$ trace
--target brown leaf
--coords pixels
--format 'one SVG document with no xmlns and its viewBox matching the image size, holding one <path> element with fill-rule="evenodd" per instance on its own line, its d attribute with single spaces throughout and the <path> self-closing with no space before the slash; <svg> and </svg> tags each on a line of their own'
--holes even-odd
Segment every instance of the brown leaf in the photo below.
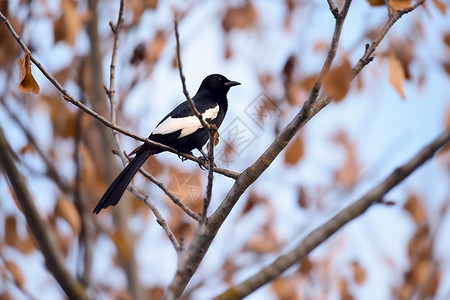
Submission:
<svg viewBox="0 0 450 300">
<path fill-rule="evenodd" d="M 361 266 L 359 262 L 355 261 L 353 261 L 351 265 L 351 267 L 353 275 L 354 280 L 356 284 L 361 285 L 366 281 L 367 275 L 365 269 Z"/>
<path fill-rule="evenodd" d="M 349 90 L 351 81 L 352 80 L 351 75 L 351 70 L 352 68 L 349 59 L 345 59 L 340 65 L 335 68 L 331 69 L 324 79 L 324 86 L 326 90 L 333 99 L 338 102 L 342 100 L 347 94 Z"/>
<path fill-rule="evenodd" d="M 238 7 L 232 7 L 228 9 L 223 20 L 222 21 L 222 25 L 225 31 L 229 31 L 234 28 L 244 29 L 249 27 L 254 24 L 258 17 L 258 12 L 250 2 L 246 2 L 246 4 L 242 6 Z"/>
<path fill-rule="evenodd" d="M 309 275 L 314 266 L 313 262 L 308 258 L 310 257 L 305 257 L 301 262 L 300 264 L 299 271 L 303 276 Z"/>
<path fill-rule="evenodd" d="M 361 173 L 361 166 L 357 159 L 357 153 L 355 144 L 349 140 L 348 136 L 344 132 L 340 132 L 333 137 L 335 141 L 343 146 L 346 156 L 346 158 L 340 169 L 337 170 L 335 174 L 335 181 L 345 187 L 350 187 L 357 183 L 360 177 Z"/>
<path fill-rule="evenodd" d="M 40 90 L 40 88 L 33 76 L 31 70 L 30 53 L 26 52 L 23 58 L 18 59 L 18 63 L 20 72 L 20 78 L 19 89 L 22 93 L 27 94 L 31 92 L 35 94 L 39 94 Z"/>
<path fill-rule="evenodd" d="M 81 219 L 77 209 L 76 208 L 73 202 L 69 201 L 67 198 L 63 197 L 64 198 L 59 199 L 55 207 L 55 216 L 59 217 L 63 219 L 69 224 L 76 235 L 78 235 L 81 231 Z"/>
<path fill-rule="evenodd" d="M 385 5 L 386 1 L 385 3 L 385 0 L 367 0 L 371 6 L 378 6 Z"/>
<path fill-rule="evenodd" d="M 23 287 L 25 280 L 25 278 L 23 274 L 18 266 L 15 262 L 11 261 L 5 260 L 4 265 L 5 263 L 5 266 L 12 275 L 14 277 L 14 281 L 16 285 L 20 288 L 24 288 Z"/>
<path fill-rule="evenodd" d="M 219 142 L 219 136 L 220 136 L 218 131 L 216 131 L 214 135 L 214 146 L 217 146 Z M 208 141 L 206 148 L 208 152 L 209 150 L 209 142 Z"/>
<path fill-rule="evenodd" d="M 299 187 L 298 190 L 297 202 L 301 208 L 307 208 L 309 204 L 308 202 L 308 198 L 306 193 L 306 189 L 303 187 Z"/>
<path fill-rule="evenodd" d="M 62 12 L 60 18 L 54 22 L 54 35 L 55 43 L 59 41 L 63 41 L 70 45 L 74 45 L 77 35 L 81 28 L 83 23 L 81 17 L 77 14 L 76 7 L 76 2 L 72 0 L 61 0 L 61 10 Z"/>
<path fill-rule="evenodd" d="M 299 299 L 299 297 L 297 293 L 298 284 L 297 280 L 293 277 L 282 277 L 275 280 L 274 280 L 271 286 L 271 287 L 275 294 L 277 299 L 282 300 L 294 300 Z"/>
<path fill-rule="evenodd" d="M 20 237 L 17 231 L 17 224 L 16 218 L 12 216 L 8 216 L 5 222 L 5 243 L 15 248 L 25 254 L 27 254 L 34 250 L 34 244 L 28 232 L 27 238 Z"/>
<path fill-rule="evenodd" d="M 421 287 L 420 292 L 420 299 L 434 299 L 441 280 L 441 276 L 440 272 L 433 272 L 430 276 L 424 283 Z"/>
<path fill-rule="evenodd" d="M 444 15 L 448 14 L 447 13 L 447 4 L 439 0 L 433 0 L 433 2 L 440 12 Z"/>
<path fill-rule="evenodd" d="M 147 290 L 147 299 L 163 299 L 165 292 L 165 291 L 164 287 L 159 286 L 155 286 L 150 288 Z"/>
<path fill-rule="evenodd" d="M 266 204 L 268 200 L 264 197 L 257 193 L 253 191 L 251 191 L 247 201 L 244 209 L 242 213 L 242 217 L 243 216 L 253 209 L 253 208 L 259 204 L 263 204 L 262 205 Z"/>
<path fill-rule="evenodd" d="M 395 10 L 393 11 L 399 10 L 410 7 L 411 5 L 411 0 L 390 0 L 389 3 L 389 5 Z"/>
<path fill-rule="evenodd" d="M 390 61 L 389 68 L 389 77 L 390 83 L 394 89 L 398 92 L 403 99 L 406 99 L 404 88 L 405 75 L 405 71 L 400 61 L 397 57 L 393 52 L 389 52 L 389 63 Z"/>
<path fill-rule="evenodd" d="M 404 206 L 404 209 L 408 212 L 415 222 L 417 224 L 421 224 L 424 220 L 425 222 L 426 216 L 425 209 L 419 198 L 417 194 L 411 194 L 406 202 Z"/>
<path fill-rule="evenodd" d="M 348 284 L 347 280 L 343 277 L 341 277 L 338 282 L 339 289 L 341 298 L 339 299 L 344 300 L 353 300 L 354 298 L 353 294 L 352 296 L 348 288 Z"/>
<path fill-rule="evenodd" d="M 303 157 L 304 153 L 304 147 L 303 140 L 301 136 L 298 136 L 295 140 L 291 142 L 286 151 L 284 156 L 284 160 L 287 165 L 294 165 Z"/>
<path fill-rule="evenodd" d="M 114 233 L 110 235 L 110 237 L 116 246 L 117 249 L 120 255 L 120 259 L 122 259 L 126 262 L 130 261 L 132 254 L 132 250 L 128 240 L 121 231 L 115 231 Z"/>
<path fill-rule="evenodd" d="M 162 30 L 158 30 L 154 38 L 149 44 L 147 48 L 146 61 L 152 64 L 156 62 L 159 58 L 161 53 L 165 46 L 167 41 L 167 37 L 164 31 Z"/>
</svg>

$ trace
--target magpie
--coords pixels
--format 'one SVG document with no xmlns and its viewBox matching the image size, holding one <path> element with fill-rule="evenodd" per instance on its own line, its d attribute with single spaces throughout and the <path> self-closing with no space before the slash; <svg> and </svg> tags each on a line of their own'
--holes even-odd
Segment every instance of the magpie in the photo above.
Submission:
<svg viewBox="0 0 450 300">
<path fill-rule="evenodd" d="M 191 153 L 192 150 L 197 149 L 202 153 L 202 148 L 209 139 L 209 133 L 203 126 L 198 118 L 193 112 L 187 100 L 179 105 L 163 118 L 150 135 L 148 139 L 168 146 L 174 148 L 180 152 Z M 221 74 L 213 74 L 206 77 L 202 82 L 196 94 L 192 99 L 196 108 L 205 122 L 212 124 L 217 128 L 221 125 L 228 108 L 227 94 L 230 88 L 241 83 L 229 80 Z M 97 214 L 103 209 L 117 204 L 134 176 L 147 159 L 152 155 L 165 151 L 148 143 L 144 143 L 132 152 L 135 156 L 116 178 L 106 191 L 92 212 Z"/>
</svg>

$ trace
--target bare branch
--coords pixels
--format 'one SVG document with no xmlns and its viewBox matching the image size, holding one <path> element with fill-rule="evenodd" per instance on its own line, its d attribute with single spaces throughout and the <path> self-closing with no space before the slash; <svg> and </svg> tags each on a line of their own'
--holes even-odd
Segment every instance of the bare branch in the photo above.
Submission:
<svg viewBox="0 0 450 300">
<path fill-rule="evenodd" d="M 203 119 L 201 115 L 196 108 L 194 103 L 188 93 L 185 81 L 185 77 L 182 70 L 182 64 L 181 60 L 179 35 L 178 26 L 178 21 L 175 17 L 174 24 L 174 28 L 176 40 L 176 48 L 177 62 L 180 78 L 182 83 L 183 91 L 184 94 L 190 106 L 192 111 L 197 118 L 198 118 L 201 123 L 203 127 L 209 130 L 211 126 Z"/>
<path fill-rule="evenodd" d="M 48 73 L 44 67 L 36 60 L 22 40 L 17 34 L 6 17 L 0 12 L 0 20 L 4 23 L 8 30 L 24 51 L 30 52 L 30 59 L 47 79 L 62 93 L 65 100 L 76 106 L 84 112 L 96 119 L 106 126 L 136 140 L 141 141 L 162 149 L 165 151 L 171 152 L 184 157 L 189 160 L 202 164 L 202 162 L 196 157 L 190 154 L 185 153 L 181 153 L 175 149 L 132 133 L 114 124 L 88 107 L 84 104 L 76 99 L 68 93 L 54 77 Z M 235 179 L 240 175 L 238 173 L 228 170 L 214 167 L 214 171 L 225 176 Z"/>
<path fill-rule="evenodd" d="M 442 147 L 446 144 L 450 142 L 450 127 L 429 144 L 424 147 L 411 159 L 408 162 L 394 170 L 387 178 L 354 203 L 348 206 L 327 222 L 310 233 L 292 250 L 281 256 L 268 266 L 264 268 L 256 274 L 243 282 L 229 289 L 214 299 L 241 299 L 265 284 L 277 277 L 293 265 L 300 261 L 314 249 L 321 244 L 345 225 L 364 213 L 371 205 L 380 201 L 390 190 L 396 186 L 428 160 Z"/>
<path fill-rule="evenodd" d="M 145 196 L 138 191 L 134 185 L 130 185 L 127 189 L 141 201 L 151 209 L 156 218 L 158 224 L 162 227 L 169 239 L 178 254 L 182 251 L 182 247 L 169 227 L 167 223 L 159 211 L 154 204 L 150 201 L 149 200 L 148 196 Z"/>
<path fill-rule="evenodd" d="M 28 226 L 45 260 L 47 267 L 66 294 L 69 299 L 89 299 L 84 288 L 69 272 L 65 265 L 62 254 L 59 250 L 58 246 L 51 233 L 49 226 L 44 219 L 42 219 L 34 205 L 34 200 L 29 191 L 24 178 L 15 165 L 11 148 L 4 135 L 2 128 L 0 128 L 0 162 L 4 171 L 12 186 L 23 213 L 27 221 Z"/>
<path fill-rule="evenodd" d="M 178 270 L 169 288 L 168 292 L 167 299 L 173 299 L 181 295 L 190 279 L 198 267 L 219 229 L 241 196 L 252 183 L 255 182 L 287 145 L 302 127 L 315 115 L 322 109 L 331 102 L 332 98 L 326 94 L 317 99 L 322 80 L 330 66 L 335 54 L 342 27 L 347 12 L 352 1 L 347 0 L 344 4 L 342 11 L 343 19 L 337 18 L 335 30 L 329 53 L 322 69 L 320 78 L 318 79 L 311 92 L 309 97 L 300 111 L 288 125 L 283 129 L 270 146 L 258 159 L 255 163 L 242 172 L 225 198 L 213 214 L 209 217 L 207 227 L 202 229 L 203 235 L 194 235 L 193 239 L 183 259 L 189 262 L 183 270 Z M 362 68 L 371 61 L 363 58 L 370 52 L 367 50 L 363 57 L 358 63 L 352 71 L 352 78 L 357 75 Z M 374 51 L 387 32 L 379 34 L 372 45 L 370 51 Z M 401 15 L 399 10 L 394 21 L 389 19 L 386 24 L 389 24 L 388 29 L 407 11 L 401 13 Z M 362 60 L 366 64 L 360 65 Z M 183 273 L 183 277 L 178 275 Z M 353 71 L 357 68 L 358 71 Z"/>
</svg>

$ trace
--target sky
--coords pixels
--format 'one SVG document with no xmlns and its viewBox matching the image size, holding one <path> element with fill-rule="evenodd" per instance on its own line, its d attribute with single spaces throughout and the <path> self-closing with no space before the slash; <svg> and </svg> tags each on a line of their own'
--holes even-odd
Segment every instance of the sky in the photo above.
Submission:
<svg viewBox="0 0 450 300">
<path fill-rule="evenodd" d="M 356 200 L 384 178 L 395 168 L 409 159 L 443 130 L 445 111 L 449 109 L 449 78 L 438 64 L 448 57 L 450 49 L 442 49 L 441 36 L 450 26 L 450 19 L 439 14 L 431 5 L 427 16 L 417 11 L 402 18 L 379 48 L 377 58 L 360 74 L 365 88 L 356 92 L 355 83 L 344 101 L 330 104 L 306 125 L 302 132 L 305 142 L 305 155 L 297 166 L 285 167 L 282 154 L 251 188 L 269 199 L 275 210 L 275 229 L 285 243 L 284 252 L 294 246 L 302 237 L 334 215 L 337 211 Z M 235 125 L 252 129 L 249 147 L 241 146 L 238 157 L 226 167 L 240 172 L 258 157 L 272 142 L 276 124 L 283 128 L 300 108 L 281 103 L 277 108 L 283 116 L 280 123 L 269 117 L 263 127 L 256 125 L 247 111 L 267 97 L 283 98 L 282 80 L 277 79 L 269 92 L 265 91 L 258 82 L 254 71 L 280 74 L 288 55 L 296 54 L 301 71 L 311 75 L 319 70 L 326 53 L 313 47 L 318 42 L 329 42 L 334 22 L 326 1 L 314 1 L 303 10 L 296 11 L 289 32 L 281 30 L 286 12 L 282 1 L 253 1 L 259 12 L 256 29 L 230 32 L 233 56 L 224 60 L 224 35 L 220 24 L 226 2 L 201 1 L 180 24 L 183 68 L 191 97 L 205 76 L 212 73 L 220 73 L 243 84 L 228 93 L 229 112 L 222 126 L 222 137 Z M 357 260 L 371 272 L 362 288 L 352 287 L 358 299 L 370 299 L 375 293 L 378 299 L 389 299 L 392 282 L 398 280 L 407 266 L 406 244 L 415 229 L 402 208 L 408 194 L 413 191 L 427 198 L 427 214 L 433 217 L 449 194 L 449 172 L 434 158 L 388 194 L 387 198 L 398 203 L 392 207 L 377 205 L 347 226 L 313 252 L 310 257 L 320 259 L 337 249 L 334 269 L 345 268 L 352 260 Z M 172 6 L 180 7 L 187 6 L 179 1 L 160 2 L 158 10 L 145 12 L 139 26 L 121 39 L 117 70 L 118 93 L 127 98 L 122 114 L 138 119 L 136 133 L 145 137 L 166 113 L 184 99 L 177 70 L 171 67 L 176 40 L 171 36 L 150 76 L 131 90 L 127 90 L 133 66 L 128 63 L 136 43 L 150 39 L 155 29 L 172 30 Z M 210 275 L 218 271 L 225 257 L 235 256 L 236 262 L 245 267 L 234 279 L 240 282 L 274 259 L 277 255 L 266 255 L 254 261 L 246 254 L 236 254 L 244 243 L 259 230 L 270 213 L 263 207 L 257 208 L 248 215 L 240 217 L 246 202 L 240 201 L 221 229 L 190 285 L 205 279 L 213 288 L 202 288 L 195 294 L 197 299 L 207 299 L 226 287 L 220 279 Z M 172 278 L 176 263 L 174 251 L 153 219 L 144 220 L 145 229 L 137 216 L 129 225 L 141 238 L 135 250 L 143 283 L 150 285 L 167 285 Z M 46 13 L 58 14 L 56 1 L 48 1 L 48 11 L 34 2 L 34 16 L 25 24 L 24 41 L 41 45 L 35 55 L 52 74 L 70 63 L 73 55 L 86 53 L 89 48 L 86 33 L 81 33 L 73 49 L 60 43 L 54 46 L 51 25 Z M 405 84 L 406 100 L 389 85 L 387 58 L 380 55 L 387 49 L 387 40 L 414 33 L 413 22 L 422 22 L 425 37 L 416 50 L 421 60 L 410 65 L 414 78 L 426 73 L 426 84 L 419 90 L 412 81 Z M 366 29 L 376 27 L 386 16 L 385 9 L 369 7 L 365 1 L 354 1 L 343 29 L 337 60 L 345 53 L 354 64 L 363 53 Z M 344 131 L 357 146 L 357 158 L 363 165 L 361 182 L 349 190 L 332 184 L 333 175 L 345 159 L 345 151 L 332 138 L 338 131 Z M 111 266 L 108 254 L 113 250 L 110 239 L 100 238 L 97 243 L 93 278 L 100 281 L 107 276 L 113 286 L 125 286 L 125 274 Z M 100 10 L 99 30 L 105 39 L 102 51 L 110 53 L 109 20 L 116 20 L 118 1 L 102 1 Z M 56 188 L 44 180 L 30 176 L 29 182 L 41 211 L 50 211 L 54 202 L 42 193 L 47 190 L 55 192 Z M 320 202 L 302 210 L 297 204 L 298 186 L 308 187 L 307 192 L 312 201 L 319 199 L 317 187 L 333 187 Z M 38 113 L 30 122 L 41 129 L 36 134 L 44 146 L 51 142 L 48 133 L 51 129 L 48 119 Z M 232 185 L 231 179 L 216 176 L 212 209 L 216 207 Z M 443 236 L 438 242 L 436 250 L 443 257 L 442 269 L 450 269 L 448 254 L 449 244 Z M 277 299 L 267 284 L 246 299 Z M 16 150 L 25 142 L 12 125 L 7 137 Z M 20 263 L 32 272 L 34 266 L 44 264 L 41 256 L 35 255 Z M 52 87 L 34 67 L 33 72 L 43 91 Z M 75 271 L 77 255 L 75 250 L 67 259 L 71 269 Z M 103 62 L 105 83 L 109 77 L 109 53 Z M 46 299 L 60 299 L 58 289 L 48 289 Z M 125 136 L 122 141 L 126 150 L 132 150 L 136 144 Z M 169 154 L 161 154 L 160 159 L 176 163 L 178 158 Z M 384 258 L 392 259 L 397 267 L 393 273 L 386 264 Z M 148 193 L 157 199 L 162 193 L 152 188 Z M 39 282 L 30 281 L 30 290 L 39 290 Z M 5 128 L 8 124 L 0 110 L 0 125 Z M 449 225 L 448 217 L 439 230 L 444 233 Z M 69 93 L 76 89 L 73 84 L 67 83 Z M 438 296 L 448 295 L 448 290 L 443 288 Z M 188 172 L 196 167 L 184 163 Z M 3 206 L 12 211 L 15 203 Z M 12 10 L 16 9 L 18 1 L 12 1 Z M 331 299 L 339 299 L 337 290 Z M 126 13 L 125 23 L 132 17 Z M 448 273 L 442 282 L 449 282 Z M 219 143 L 217 151 L 226 143 Z M 39 164 L 27 159 L 28 164 Z M 67 173 L 73 171 L 68 164 Z"/>
</svg>

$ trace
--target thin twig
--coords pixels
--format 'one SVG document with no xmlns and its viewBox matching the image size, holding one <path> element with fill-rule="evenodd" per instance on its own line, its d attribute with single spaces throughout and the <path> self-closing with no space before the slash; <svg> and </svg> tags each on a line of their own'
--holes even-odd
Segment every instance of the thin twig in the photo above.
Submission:
<svg viewBox="0 0 450 300">
<path fill-rule="evenodd" d="M 46 71 L 46 70 L 31 53 L 18 34 L 14 30 L 7 18 L 0 12 L 0 19 L 5 25 L 7 29 L 24 51 L 30 52 L 30 59 L 47 79 L 60 91 L 65 100 L 76 106 L 84 112 L 96 119 L 106 126 L 119 132 L 136 140 L 144 142 L 169 152 L 174 153 L 199 164 L 204 164 L 201 160 L 191 154 L 181 153 L 175 149 L 165 145 L 148 139 L 132 133 L 114 124 L 88 107 L 84 104 L 76 99 L 68 93 L 56 79 Z M 239 176 L 239 173 L 228 170 L 214 167 L 214 171 L 225 176 L 235 179 Z"/>
<path fill-rule="evenodd" d="M 174 248 L 179 254 L 182 249 L 181 244 L 178 242 L 175 236 L 169 227 L 167 223 L 159 211 L 153 203 L 153 202 L 149 200 L 148 196 L 144 196 L 144 195 L 140 193 L 134 185 L 129 185 L 128 190 L 147 206 L 149 207 L 155 216 L 158 224 L 162 227 L 168 237 Z"/>
<path fill-rule="evenodd" d="M 208 174 L 208 179 L 206 191 L 206 196 L 204 200 L 203 207 L 201 215 L 201 222 L 205 223 L 207 220 L 207 211 L 211 201 L 214 177 L 214 171 L 213 173 L 214 165 L 214 156 L 215 130 L 212 129 L 208 131 L 209 133 L 209 144 L 208 159 L 209 163 Z"/>
<path fill-rule="evenodd" d="M 168 289 L 167 299 L 175 299 L 181 295 L 193 274 L 194 274 L 221 226 L 238 200 L 251 184 L 256 181 L 259 177 L 271 164 L 274 160 L 307 122 L 322 109 L 331 102 L 331 97 L 326 95 L 317 99 L 319 90 L 316 84 L 302 109 L 294 118 L 280 133 L 269 147 L 258 159 L 255 163 L 242 172 L 225 198 L 213 214 L 209 217 L 208 226 L 203 231 L 203 235 L 194 235 L 190 245 L 184 256 L 185 266 L 177 271 L 177 275 L 174 278 Z M 396 14 L 399 16 L 411 11 L 420 5 L 424 1 L 421 1 L 411 9 L 400 11 Z M 335 33 L 332 40 L 339 40 L 341 30 L 335 27 Z M 359 68 L 356 72 L 352 71 L 352 75 L 358 73 L 369 61 L 359 66 L 360 62 L 354 68 Z M 346 1 L 341 13 L 348 11 L 351 1 Z M 333 59 L 333 53 L 337 49 L 331 49 L 326 61 Z M 383 38 L 386 33 L 380 33 L 381 37 L 378 42 L 373 48 L 374 51 Z M 336 47 L 338 43 L 332 42 Z M 324 63 L 325 68 L 328 63 Z M 343 20 L 340 25 L 342 27 Z M 336 21 L 337 24 L 339 17 Z"/>
<path fill-rule="evenodd" d="M 277 277 L 294 264 L 301 260 L 314 249 L 321 244 L 345 225 L 364 213 L 371 205 L 378 202 L 393 188 L 401 182 L 414 171 L 431 158 L 441 148 L 445 145 L 450 142 L 450 127 L 426 146 L 425 146 L 412 158 L 406 163 L 400 167 L 396 168 L 387 178 L 373 188 L 366 194 L 354 203 L 345 208 L 323 225 L 319 227 L 306 236 L 294 249 L 281 256 L 272 263 L 253 276 L 241 283 L 229 289 L 214 299 L 241 299 L 258 288 Z"/>
<path fill-rule="evenodd" d="M 0 103 L 2 103 L 5 110 L 8 114 L 16 123 L 21 129 L 25 135 L 28 141 L 34 148 L 43 161 L 47 169 L 45 175 L 52 179 L 61 190 L 65 193 L 69 192 L 70 189 L 68 184 L 60 175 L 58 170 L 51 159 L 47 156 L 41 148 L 39 144 L 36 140 L 32 132 L 23 123 L 20 119 L 8 106 L 5 102 L 3 97 L 0 97 Z"/>
<path fill-rule="evenodd" d="M 192 111 L 197 118 L 198 118 L 201 123 L 203 127 L 209 130 L 211 126 L 204 120 L 201 114 L 197 110 L 193 101 L 189 95 L 186 85 L 185 81 L 185 77 L 182 70 L 182 64 L 181 60 L 179 35 L 178 26 L 178 22 L 176 18 L 175 17 L 174 23 L 174 27 L 176 42 L 176 48 L 177 62 L 180 78 L 182 83 L 183 91 L 184 94 L 190 106 Z"/>
</svg>

